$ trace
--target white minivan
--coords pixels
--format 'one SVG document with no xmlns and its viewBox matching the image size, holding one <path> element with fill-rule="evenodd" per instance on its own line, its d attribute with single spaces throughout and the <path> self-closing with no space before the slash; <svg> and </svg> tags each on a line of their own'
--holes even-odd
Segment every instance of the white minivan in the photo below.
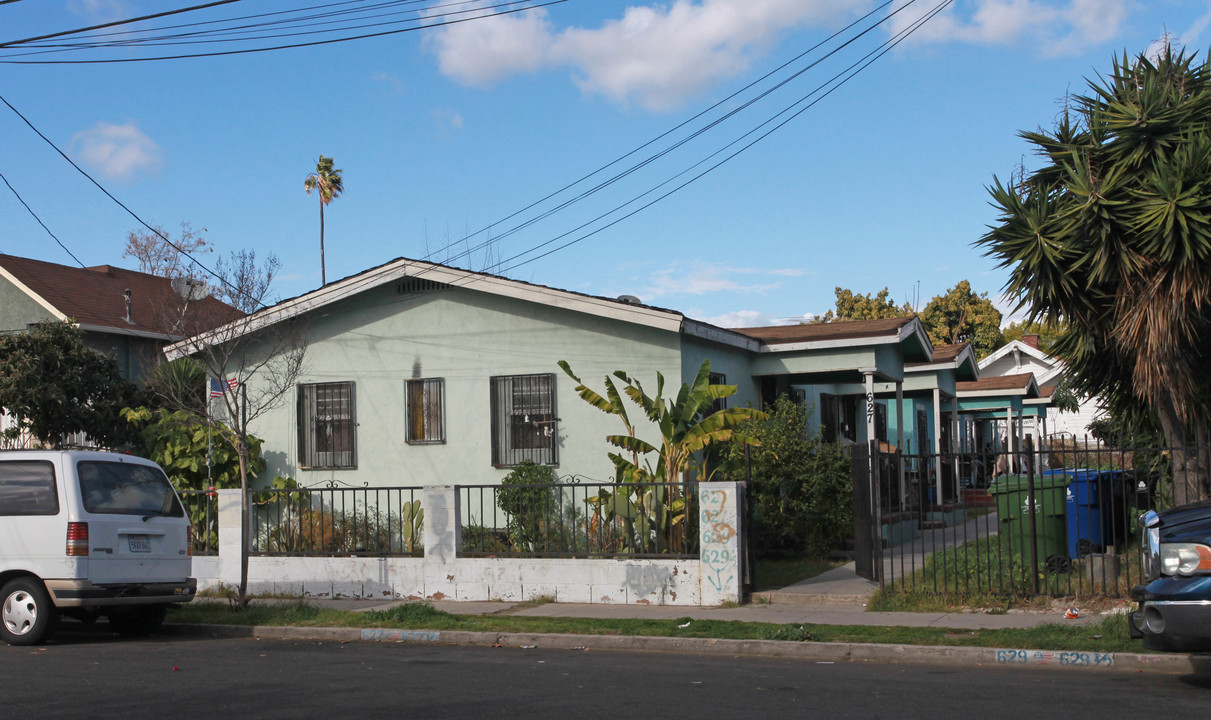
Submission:
<svg viewBox="0 0 1211 720">
<path fill-rule="evenodd" d="M 90 623 L 104 613 L 113 629 L 124 635 L 142 635 L 154 631 L 163 621 L 168 606 L 193 600 L 197 581 L 190 577 L 189 518 L 163 470 L 150 460 L 117 453 L 79 450 L 43 451 L 0 451 L 0 638 L 12 645 L 34 645 L 50 637 L 61 614 Z"/>
</svg>

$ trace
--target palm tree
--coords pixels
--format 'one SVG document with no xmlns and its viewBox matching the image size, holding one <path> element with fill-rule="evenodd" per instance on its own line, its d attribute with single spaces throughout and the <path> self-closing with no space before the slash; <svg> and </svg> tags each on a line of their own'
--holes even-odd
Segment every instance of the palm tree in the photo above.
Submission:
<svg viewBox="0 0 1211 720">
<path fill-rule="evenodd" d="M 334 159 L 321 154 L 317 162 L 315 171 L 306 177 L 304 187 L 309 196 L 313 190 L 318 190 L 320 205 L 320 239 L 321 261 L 321 284 L 326 286 L 326 277 L 324 257 L 324 207 L 343 192 L 342 170 L 333 168 Z"/>
<path fill-rule="evenodd" d="M 1175 503 L 1195 500 L 1208 494 L 1208 459 L 1183 448 L 1190 439 L 1205 445 L 1211 428 L 1211 386 L 1205 366 L 1211 355 L 1211 201 L 1211 126 L 1211 60 L 1197 65 L 1192 56 L 1165 48 L 1158 57 L 1115 58 L 1111 74 L 1102 83 L 1090 82 L 1090 95 L 1075 97 L 1053 130 L 1021 133 L 1044 160 L 1043 168 L 990 189 L 1001 220 L 977 243 L 1011 272 L 1006 290 L 1032 311 L 1032 319 L 1068 324 L 1053 350 L 1068 363 L 1077 391 L 1100 397 L 1116 418 L 1133 417 L 1160 428 L 1173 452 Z"/>
</svg>

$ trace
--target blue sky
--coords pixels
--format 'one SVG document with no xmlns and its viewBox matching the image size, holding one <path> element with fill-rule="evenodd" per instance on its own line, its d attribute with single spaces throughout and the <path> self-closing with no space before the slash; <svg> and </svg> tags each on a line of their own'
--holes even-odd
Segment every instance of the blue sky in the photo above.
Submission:
<svg viewBox="0 0 1211 720">
<path fill-rule="evenodd" d="M 995 219 L 985 186 L 1031 160 L 1016 132 L 1052 124 L 1066 92 L 1083 92 L 1086 79 L 1108 70 L 1114 53 L 1145 51 L 1165 34 L 1204 54 L 1211 39 L 1211 2 L 1175 0 L 958 0 L 852 79 L 749 148 L 662 200 L 608 227 L 603 225 L 667 192 L 739 148 L 731 143 L 805 96 L 933 8 L 938 0 L 899 0 L 874 15 L 886 22 L 751 106 L 665 155 L 543 219 L 537 216 L 689 134 L 681 130 L 534 211 L 527 206 L 626 155 L 747 86 L 878 6 L 869 0 L 572 0 L 540 9 L 366 40 L 263 53 L 152 62 L 0 66 L 0 95 L 141 218 L 175 232 L 183 220 L 202 230 L 219 253 L 246 248 L 278 255 L 284 264 L 275 288 L 280 298 L 298 295 L 320 284 L 318 200 L 302 188 L 320 153 L 336 158 L 347 190 L 326 209 L 326 262 L 329 281 L 402 256 L 426 258 L 589 294 L 639 296 L 643 301 L 731 327 L 785 322 L 831 309 L 835 285 L 869 293 L 887 286 L 895 299 L 925 302 L 963 279 L 996 297 L 1007 276 L 971 245 Z M 0 105 L 0 172 L 62 243 L 85 264 L 136 265 L 121 252 L 137 221 L 80 175 L 7 108 Z M 0 5 L 0 43 L 185 6 L 179 0 L 29 0 Z M 0 185 L 0 252 L 75 264 L 5 186 Z M 196 14 L 196 19 L 225 18 L 304 4 L 247 0 Z M 72 59 L 136 56 L 119 49 L 106 55 L 78 53 Z M 733 99 L 705 117 L 714 120 L 742 102 Z M 833 43 L 794 66 L 820 59 Z"/>
</svg>

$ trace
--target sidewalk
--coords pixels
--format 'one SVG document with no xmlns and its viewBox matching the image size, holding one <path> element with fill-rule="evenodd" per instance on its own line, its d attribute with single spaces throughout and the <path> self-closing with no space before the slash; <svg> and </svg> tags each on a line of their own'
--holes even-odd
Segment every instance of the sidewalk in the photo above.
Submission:
<svg viewBox="0 0 1211 720">
<path fill-rule="evenodd" d="M 1050 623 L 1073 624 L 1098 624 L 1106 615 L 1099 613 L 1081 613 L 1077 619 L 1066 619 L 1063 611 L 1011 611 L 1007 613 L 963 612 L 865 612 L 865 604 L 878 585 L 857 576 L 852 563 L 782 589 L 755 593 L 751 603 L 733 608 L 664 605 L 624 605 L 610 604 L 485 602 L 430 601 L 435 608 L 448 613 L 466 615 L 513 615 L 527 617 L 554 617 L 620 619 L 708 619 L 783 624 L 813 624 L 867 626 L 942 627 L 964 630 L 985 629 L 1031 628 Z M 336 609 L 354 611 L 383 610 L 409 601 L 392 599 L 340 599 L 308 598 L 306 602 Z"/>
<path fill-rule="evenodd" d="M 970 668 L 996 666 L 1072 671 L 1119 671 L 1193 674 L 1211 673 L 1211 657 L 1174 654 L 1067 652 L 964 647 L 659 637 L 271 626 L 180 626 L 164 626 L 169 632 L 202 633 L 214 636 L 250 636 L 272 639 L 348 642 L 379 642 L 557 649 L 578 651 L 603 650 L 721 654 L 736 657 L 778 657 L 818 663 L 853 662 L 912 663 Z M 855 575 L 851 564 L 780 590 L 758 593 L 750 604 L 734 608 L 712 607 L 604 604 L 430 601 L 436 609 L 452 614 L 615 619 L 711 619 L 761 623 L 869 626 L 937 627 L 961 630 L 1031 628 L 1050 623 L 1092 625 L 1101 622 L 1106 615 L 1126 610 L 1125 606 L 1106 613 L 1087 612 L 1068 620 L 1062 610 L 1040 611 L 915 613 L 911 612 L 865 612 L 865 603 L 877 586 Z M 306 598 L 302 602 L 335 609 L 357 612 L 386 609 L 414 600 Z M 296 599 L 259 599 L 259 603 L 293 603 Z"/>
</svg>

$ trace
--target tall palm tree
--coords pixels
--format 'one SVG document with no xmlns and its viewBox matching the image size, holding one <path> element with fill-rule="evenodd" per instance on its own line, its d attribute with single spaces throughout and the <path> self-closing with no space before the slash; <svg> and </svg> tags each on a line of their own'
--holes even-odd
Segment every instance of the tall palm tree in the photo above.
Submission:
<svg viewBox="0 0 1211 720">
<path fill-rule="evenodd" d="M 333 168 L 334 159 L 321 154 L 317 162 L 315 171 L 306 177 L 304 187 L 308 195 L 317 189 L 320 202 L 320 239 L 321 261 L 321 284 L 326 286 L 326 277 L 324 257 L 324 207 L 343 192 L 342 170 Z"/>
</svg>

